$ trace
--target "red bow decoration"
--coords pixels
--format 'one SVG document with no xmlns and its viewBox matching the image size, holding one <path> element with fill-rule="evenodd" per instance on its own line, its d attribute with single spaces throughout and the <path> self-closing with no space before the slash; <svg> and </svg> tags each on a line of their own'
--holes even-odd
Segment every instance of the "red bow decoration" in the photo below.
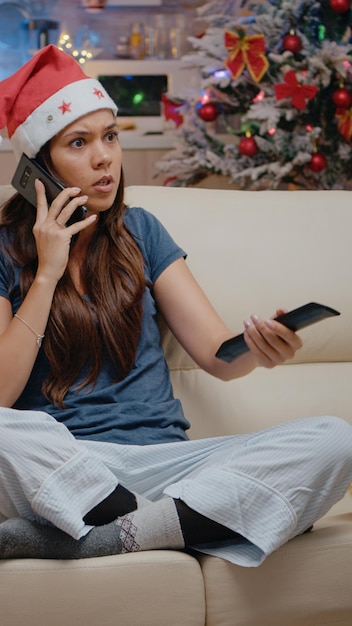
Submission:
<svg viewBox="0 0 352 626">
<path fill-rule="evenodd" d="M 352 142 L 352 108 L 348 109 L 341 109 L 337 110 L 336 115 L 338 122 L 338 129 L 340 133 L 348 142 Z"/>
<path fill-rule="evenodd" d="M 163 106 L 163 113 L 166 120 L 173 120 L 178 128 L 183 122 L 183 117 L 178 111 L 179 107 L 184 103 L 178 102 L 169 99 L 163 92 L 161 97 Z"/>
<path fill-rule="evenodd" d="M 318 91 L 317 86 L 307 85 L 303 85 L 299 83 L 293 70 L 289 70 L 284 77 L 285 82 L 274 86 L 276 99 L 279 100 L 291 97 L 291 102 L 294 107 L 301 110 L 305 109 L 307 105 L 306 100 L 312 100 Z"/>
<path fill-rule="evenodd" d="M 246 67 L 254 81 L 259 82 L 269 67 L 269 63 L 265 55 L 265 43 L 264 36 L 259 34 L 250 36 L 239 35 L 230 31 L 225 31 L 225 46 L 230 52 L 225 62 L 234 79 L 238 78 Z"/>
</svg>

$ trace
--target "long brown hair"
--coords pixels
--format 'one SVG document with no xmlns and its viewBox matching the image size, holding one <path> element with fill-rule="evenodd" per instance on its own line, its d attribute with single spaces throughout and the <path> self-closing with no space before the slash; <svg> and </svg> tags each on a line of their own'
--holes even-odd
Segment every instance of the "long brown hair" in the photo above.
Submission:
<svg viewBox="0 0 352 626">
<path fill-rule="evenodd" d="M 86 288 L 86 297 L 82 298 L 75 287 L 68 268 L 57 284 L 45 333 L 44 349 L 50 365 L 50 372 L 43 384 L 42 391 L 46 398 L 63 408 L 65 395 L 84 367 L 85 374 L 77 389 L 93 385 L 102 366 L 104 351 L 111 357 L 116 369 L 116 380 L 123 379 L 134 365 L 137 346 L 141 331 L 143 308 L 142 302 L 146 284 L 143 257 L 133 237 L 124 224 L 124 189 L 123 172 L 115 200 L 110 210 L 100 214 L 97 226 L 89 246 L 82 272 L 82 281 Z M 21 294 L 24 299 L 36 274 L 38 262 L 35 240 L 32 232 L 37 210 L 17 194 L 3 208 L 1 215 L 1 225 L 7 228 L 11 236 L 9 253 L 22 267 L 20 280 Z M 48 144 L 39 153 L 38 158 L 51 170 Z"/>
</svg>

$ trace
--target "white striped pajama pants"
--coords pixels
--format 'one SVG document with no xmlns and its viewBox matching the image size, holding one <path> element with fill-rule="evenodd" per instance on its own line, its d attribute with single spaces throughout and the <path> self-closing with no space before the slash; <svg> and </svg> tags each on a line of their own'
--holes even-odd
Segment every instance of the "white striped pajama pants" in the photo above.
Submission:
<svg viewBox="0 0 352 626">
<path fill-rule="evenodd" d="M 83 522 L 84 515 L 114 490 L 118 483 L 155 501 L 165 494 L 182 500 L 191 508 L 242 535 L 244 541 L 229 541 L 195 547 L 201 551 L 216 555 L 243 566 L 257 566 L 272 552 L 293 537 L 303 532 L 330 509 L 333 504 L 343 497 L 352 479 L 352 426 L 336 417 L 316 417 L 295 420 L 254 433 L 182 442 L 143 446 L 127 445 L 75 439 L 64 426 L 46 413 L 0 408 L 0 513 L 5 517 L 21 517 L 53 524 L 78 540 L 92 528 Z"/>
</svg>

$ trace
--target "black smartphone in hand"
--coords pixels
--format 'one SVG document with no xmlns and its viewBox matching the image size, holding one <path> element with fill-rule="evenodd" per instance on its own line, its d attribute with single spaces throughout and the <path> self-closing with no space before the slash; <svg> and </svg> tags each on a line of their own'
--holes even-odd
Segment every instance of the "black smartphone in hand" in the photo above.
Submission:
<svg viewBox="0 0 352 626">
<path fill-rule="evenodd" d="M 340 312 L 330 307 L 313 302 L 311 302 L 276 317 L 275 320 L 281 323 L 295 332 L 303 328 L 326 318 L 340 315 Z M 242 333 L 222 343 L 215 356 L 227 362 L 231 362 L 236 358 L 249 350 Z"/>
<path fill-rule="evenodd" d="M 36 178 L 40 179 L 45 187 L 48 201 L 51 203 L 64 188 L 64 186 L 51 176 L 48 171 L 41 166 L 34 158 L 30 158 L 26 155 L 22 154 L 11 183 L 14 188 L 30 203 L 35 207 L 37 206 L 37 200 L 35 187 L 34 183 Z M 72 224 L 83 219 L 87 213 L 87 208 L 79 205 L 70 218 L 66 223 L 66 227 Z"/>
</svg>

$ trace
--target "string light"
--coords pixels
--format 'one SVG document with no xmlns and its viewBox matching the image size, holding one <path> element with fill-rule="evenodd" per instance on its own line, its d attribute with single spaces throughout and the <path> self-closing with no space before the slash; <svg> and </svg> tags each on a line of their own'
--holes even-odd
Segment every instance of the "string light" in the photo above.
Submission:
<svg viewBox="0 0 352 626">
<path fill-rule="evenodd" d="M 62 32 L 59 37 L 58 48 L 69 54 L 80 64 L 83 65 L 87 61 L 92 59 L 100 53 L 101 49 L 97 48 L 92 50 L 85 49 L 81 49 L 74 48 L 70 34 L 66 32 Z"/>
<path fill-rule="evenodd" d="M 230 77 L 230 72 L 227 70 L 216 70 L 213 75 L 218 80 L 225 79 Z"/>
<path fill-rule="evenodd" d="M 326 29 L 325 25 L 321 24 L 318 27 L 318 40 L 320 41 L 324 41 L 325 39 L 326 33 Z"/>
<path fill-rule="evenodd" d="M 200 100 L 202 104 L 209 102 L 210 98 L 210 96 L 208 92 L 203 92 Z"/>
<path fill-rule="evenodd" d="M 77 63 L 83 64 L 87 61 L 93 58 L 93 53 L 87 50 L 76 50 L 76 49 L 72 51 L 72 56 L 79 62 Z"/>
<path fill-rule="evenodd" d="M 260 90 L 257 95 L 253 98 L 253 102 L 256 103 L 263 101 L 265 98 L 265 94 L 264 90 Z"/>
<path fill-rule="evenodd" d="M 71 37 L 68 33 L 62 32 L 59 37 L 58 46 L 61 50 L 66 51 L 71 51 L 71 50 L 73 46 L 71 39 Z"/>
</svg>

